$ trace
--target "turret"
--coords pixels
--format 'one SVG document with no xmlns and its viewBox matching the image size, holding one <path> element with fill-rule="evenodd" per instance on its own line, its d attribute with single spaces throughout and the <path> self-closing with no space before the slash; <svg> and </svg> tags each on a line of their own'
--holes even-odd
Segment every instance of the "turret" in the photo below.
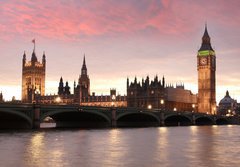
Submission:
<svg viewBox="0 0 240 167">
<path fill-rule="evenodd" d="M 23 66 L 26 62 L 26 54 L 24 50 L 23 58 L 22 60 Z"/>
<path fill-rule="evenodd" d="M 67 81 L 65 86 L 64 93 L 65 94 L 69 95 L 70 93 L 70 88 L 68 84 L 68 81 Z"/>
<path fill-rule="evenodd" d="M 76 87 L 76 81 L 74 81 L 74 90 Z"/>
<path fill-rule="evenodd" d="M 45 51 L 43 53 L 42 59 L 42 63 L 44 66 L 45 68 L 46 64 L 46 60 Z"/>
<path fill-rule="evenodd" d="M 58 90 L 58 95 L 62 95 L 64 92 L 64 85 L 62 77 L 60 79 Z"/>
<path fill-rule="evenodd" d="M 145 83 L 148 87 L 149 85 L 149 77 L 148 75 L 145 81 Z"/>
<path fill-rule="evenodd" d="M 165 87 L 165 79 L 163 75 L 162 82 L 162 86 Z"/>
<path fill-rule="evenodd" d="M 1 91 L 0 96 L 0 102 L 3 102 L 3 96 Z"/>
<path fill-rule="evenodd" d="M 135 75 L 134 84 L 137 84 L 137 77 Z"/>
</svg>

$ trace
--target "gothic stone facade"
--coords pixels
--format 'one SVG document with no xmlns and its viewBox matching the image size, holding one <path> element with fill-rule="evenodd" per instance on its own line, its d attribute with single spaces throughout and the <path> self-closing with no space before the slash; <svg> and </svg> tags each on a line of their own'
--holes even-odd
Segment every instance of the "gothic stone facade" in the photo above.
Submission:
<svg viewBox="0 0 240 167">
<path fill-rule="evenodd" d="M 46 61 L 46 57 L 44 52 L 42 58 L 42 62 L 37 61 L 37 57 L 34 49 L 32 54 L 31 61 L 27 61 L 25 51 L 24 53 L 22 61 L 22 101 L 31 103 L 34 101 L 36 94 L 43 95 L 45 94 L 45 81 Z"/>
<path fill-rule="evenodd" d="M 150 81 L 148 76 L 145 80 L 143 79 L 142 78 L 142 83 L 138 82 L 137 83 L 137 78 L 135 76 L 134 82 L 129 83 L 129 79 L 127 79 L 127 106 L 129 107 L 146 108 L 152 109 L 151 108 L 164 110 L 187 111 L 191 111 L 195 110 L 195 108 L 197 101 L 197 96 L 193 94 L 189 90 L 185 90 L 183 84 L 179 85 L 177 85 L 175 89 L 172 85 L 165 85 L 165 79 L 163 76 L 162 81 L 157 79 L 159 78 L 156 76 L 153 81 Z"/>
<path fill-rule="evenodd" d="M 211 46 L 210 37 L 208 34 L 207 27 L 205 27 L 205 31 L 203 36 L 202 39 L 202 43 L 201 47 L 198 52 L 197 59 L 198 80 L 198 112 L 212 114 L 216 114 L 216 89 L 215 85 L 216 85 L 215 81 L 216 77 L 215 78 L 216 68 L 216 59 L 215 52 Z"/>
</svg>

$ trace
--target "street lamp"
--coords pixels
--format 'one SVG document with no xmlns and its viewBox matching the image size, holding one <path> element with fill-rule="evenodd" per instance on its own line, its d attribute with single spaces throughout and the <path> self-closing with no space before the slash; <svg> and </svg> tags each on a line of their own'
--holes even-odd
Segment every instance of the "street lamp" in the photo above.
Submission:
<svg viewBox="0 0 240 167">
<path fill-rule="evenodd" d="M 162 98 L 160 101 L 161 106 L 162 105 L 164 104 L 164 100 Z"/>
<path fill-rule="evenodd" d="M 59 96 L 55 98 L 55 102 L 57 103 L 60 103 L 61 102 L 61 98 Z"/>
<path fill-rule="evenodd" d="M 148 106 L 149 111 L 151 108 L 152 110 L 152 105 L 150 103 Z"/>
<path fill-rule="evenodd" d="M 195 104 L 192 104 L 193 111 L 191 112 L 195 112 L 195 106 L 196 108 Z"/>
<path fill-rule="evenodd" d="M 216 107 L 213 107 L 214 115 L 218 114 L 216 112 Z"/>
<path fill-rule="evenodd" d="M 161 99 L 160 102 L 160 106 L 161 108 L 159 109 L 164 110 L 164 103 L 165 103 L 164 99 Z"/>
<path fill-rule="evenodd" d="M 177 109 L 178 108 L 174 107 L 173 111 L 177 111 Z"/>
</svg>

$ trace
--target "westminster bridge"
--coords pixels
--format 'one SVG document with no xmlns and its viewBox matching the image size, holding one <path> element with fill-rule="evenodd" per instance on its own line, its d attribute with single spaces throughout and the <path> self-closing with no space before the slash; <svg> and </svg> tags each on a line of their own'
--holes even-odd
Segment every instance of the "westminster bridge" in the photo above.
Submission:
<svg viewBox="0 0 240 167">
<path fill-rule="evenodd" d="M 166 110 L 146 109 L 129 108 L 107 107 L 80 106 L 78 105 L 51 105 L 29 104 L 23 104 L 1 103 L 0 106 L 0 129 L 29 129 L 33 128 L 38 129 L 47 117 L 51 117 L 56 124 L 56 128 L 64 128 L 75 127 L 88 128 L 111 127 L 133 127 L 164 126 L 179 126 L 202 125 L 218 125 L 235 124 L 239 124 L 239 117 L 229 117 L 214 115 L 209 115 L 195 112 L 171 111 Z"/>
</svg>

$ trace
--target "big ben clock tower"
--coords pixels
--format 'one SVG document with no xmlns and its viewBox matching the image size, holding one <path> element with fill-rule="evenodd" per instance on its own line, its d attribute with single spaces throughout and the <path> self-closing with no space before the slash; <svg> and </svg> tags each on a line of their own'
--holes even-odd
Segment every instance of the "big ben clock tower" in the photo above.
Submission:
<svg viewBox="0 0 240 167">
<path fill-rule="evenodd" d="M 207 26 L 205 26 L 205 30 L 204 34 L 202 38 L 202 43 L 201 47 L 198 51 L 197 59 L 198 79 L 198 112 L 202 113 L 215 114 L 216 114 L 216 88 L 215 83 L 216 85 L 215 79 L 216 63 L 216 59 L 215 52 L 212 47 L 210 41 L 210 37 L 207 30 Z"/>
</svg>

